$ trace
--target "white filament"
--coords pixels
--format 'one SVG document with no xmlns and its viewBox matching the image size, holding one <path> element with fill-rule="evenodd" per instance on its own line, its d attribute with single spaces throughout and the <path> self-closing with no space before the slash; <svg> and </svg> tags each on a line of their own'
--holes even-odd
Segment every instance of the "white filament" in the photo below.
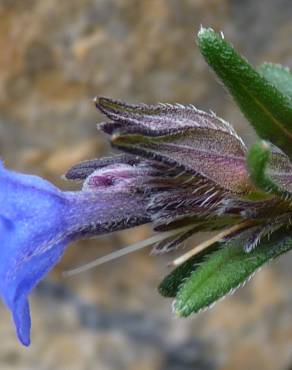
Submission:
<svg viewBox="0 0 292 370">
<path fill-rule="evenodd" d="M 93 268 L 128 254 L 162 241 L 170 237 L 180 233 L 186 231 L 192 227 L 189 226 L 178 229 L 172 230 L 168 232 L 162 232 L 155 235 L 149 238 L 130 245 L 119 250 L 98 258 L 88 263 L 76 268 L 63 272 L 63 276 L 68 277 L 87 271 Z"/>
</svg>

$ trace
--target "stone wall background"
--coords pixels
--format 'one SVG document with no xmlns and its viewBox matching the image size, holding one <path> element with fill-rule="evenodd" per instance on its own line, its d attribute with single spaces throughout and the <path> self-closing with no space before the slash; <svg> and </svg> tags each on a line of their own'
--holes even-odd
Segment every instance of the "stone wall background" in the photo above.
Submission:
<svg viewBox="0 0 292 370">
<path fill-rule="evenodd" d="M 67 1 L 47 0 L 0 0 L 0 152 L 8 167 L 44 176 L 63 188 L 69 187 L 60 178 L 61 174 L 75 162 L 101 155 L 110 151 L 104 136 L 96 131 L 95 124 L 104 119 L 95 110 L 91 99 L 96 95 L 110 96 L 133 102 L 169 102 L 192 103 L 203 109 L 212 109 L 232 123 L 248 143 L 255 139 L 252 131 L 248 130 L 244 119 L 209 71 L 193 40 L 201 24 L 224 31 L 225 37 L 254 63 L 259 64 L 266 60 L 292 66 L 292 2 L 288 0 L 74 0 Z M 7 310 L 0 306 L 0 369 L 43 370 L 80 370 L 87 369 L 110 370 L 182 370 L 207 369 L 238 370 L 245 369 L 292 370 L 292 317 L 291 254 L 262 270 L 246 287 L 217 305 L 210 311 L 184 320 L 173 318 L 170 302 L 161 298 L 156 291 L 156 285 L 167 271 L 166 262 L 174 256 L 150 257 L 147 251 L 131 255 L 99 268 L 69 279 L 62 278 L 62 271 L 146 236 L 150 230 L 141 228 L 76 244 L 69 248 L 62 262 L 39 287 L 32 296 L 32 314 L 33 318 L 32 345 L 27 349 L 20 347 L 16 340 Z"/>
</svg>

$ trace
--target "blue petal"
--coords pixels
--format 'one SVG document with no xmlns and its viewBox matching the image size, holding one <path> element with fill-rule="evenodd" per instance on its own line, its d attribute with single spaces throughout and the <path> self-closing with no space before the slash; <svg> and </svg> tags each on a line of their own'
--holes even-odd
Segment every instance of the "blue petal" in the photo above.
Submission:
<svg viewBox="0 0 292 370">
<path fill-rule="evenodd" d="M 21 297 L 15 304 L 12 312 L 18 338 L 23 345 L 28 346 L 30 345 L 30 337 L 31 321 L 29 307 L 28 299 L 25 297 Z"/>
<path fill-rule="evenodd" d="M 69 203 L 63 193 L 47 181 L 35 176 L 25 175 L 6 170 L 1 165 L 0 170 L 0 262 L 0 295 L 13 314 L 18 337 L 24 345 L 29 345 L 30 339 L 30 319 L 28 301 L 27 296 L 33 288 L 48 271 L 57 263 L 64 251 L 66 245 L 70 240 L 68 232 L 68 224 L 65 219 L 69 209 Z"/>
<path fill-rule="evenodd" d="M 6 302 L 12 312 L 14 321 L 16 327 L 17 335 L 21 343 L 27 346 L 30 344 L 30 330 L 31 324 L 28 300 L 28 295 L 35 286 L 61 258 L 67 243 L 64 241 L 54 246 L 46 252 L 32 258 L 18 270 L 16 276 L 11 276 L 11 278 L 5 282 L 5 287 L 2 287 L 2 293 L 6 299 Z"/>
</svg>

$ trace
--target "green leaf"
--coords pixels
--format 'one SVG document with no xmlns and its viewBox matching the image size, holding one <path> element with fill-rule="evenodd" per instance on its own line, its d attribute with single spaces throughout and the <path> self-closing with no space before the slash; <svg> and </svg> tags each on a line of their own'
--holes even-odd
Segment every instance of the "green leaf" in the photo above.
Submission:
<svg viewBox="0 0 292 370">
<path fill-rule="evenodd" d="M 271 154 L 269 144 L 265 141 L 261 141 L 254 144 L 250 149 L 247 156 L 247 163 L 249 171 L 250 176 L 253 182 L 257 187 L 265 192 L 270 192 L 271 190 L 276 188 L 276 186 L 266 174 L 266 168 Z"/>
<path fill-rule="evenodd" d="M 250 149 L 247 156 L 247 163 L 251 179 L 256 186 L 264 192 L 274 194 L 282 197 L 287 200 L 292 198 L 292 193 L 289 191 L 292 179 L 291 171 L 289 169 L 290 162 L 286 163 L 284 161 L 285 157 L 281 158 L 281 152 L 272 152 L 272 146 L 267 142 L 262 140 L 254 144 Z M 271 172 L 271 176 L 268 172 L 268 166 L 272 159 L 277 160 L 277 167 L 280 167 L 275 171 Z M 285 184 L 288 180 L 287 189 L 281 187 L 281 182 Z M 278 184 L 275 180 L 279 180 Z M 287 173 L 284 173 L 286 169 Z"/>
<path fill-rule="evenodd" d="M 258 71 L 261 75 L 272 83 L 282 94 L 288 96 L 291 100 L 292 98 L 292 74 L 288 67 L 285 67 L 279 64 L 267 63 L 263 63 L 260 67 L 259 65 Z"/>
<path fill-rule="evenodd" d="M 277 257 L 292 248 L 292 237 L 288 236 L 290 231 L 285 230 L 286 234 L 283 234 L 283 230 L 274 233 L 270 239 L 266 238 L 250 253 L 246 253 L 242 247 L 238 239 L 234 239 L 226 244 L 222 248 L 210 255 L 208 259 L 195 270 L 181 287 L 177 293 L 174 308 L 177 315 L 182 316 L 186 316 L 206 308 L 227 294 L 231 293 L 248 279 L 264 264 L 268 261 Z"/>
<path fill-rule="evenodd" d="M 206 258 L 206 256 L 213 252 L 219 248 L 219 243 L 215 243 L 206 250 L 204 250 L 188 260 L 184 263 L 173 270 L 170 274 L 166 276 L 160 284 L 158 290 L 161 295 L 165 297 L 175 297 L 180 287 L 183 283 L 195 270 Z"/>
<path fill-rule="evenodd" d="M 283 94 L 283 89 L 280 89 L 275 86 L 258 72 L 243 58 L 221 37 L 211 29 L 206 29 L 202 28 L 198 35 L 198 44 L 203 55 L 207 62 L 224 84 L 240 108 L 257 132 L 259 136 L 270 141 L 282 149 L 287 153 L 292 153 L 292 102 L 290 98 Z"/>
</svg>

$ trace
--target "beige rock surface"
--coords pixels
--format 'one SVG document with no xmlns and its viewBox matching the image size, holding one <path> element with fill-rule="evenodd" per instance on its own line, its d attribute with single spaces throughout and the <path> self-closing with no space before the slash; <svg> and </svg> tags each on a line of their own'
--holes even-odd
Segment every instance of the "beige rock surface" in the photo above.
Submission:
<svg viewBox="0 0 292 370">
<path fill-rule="evenodd" d="M 104 136 L 96 131 L 96 123 L 104 119 L 95 110 L 91 99 L 97 94 L 119 98 L 129 101 L 192 103 L 203 109 L 212 109 L 232 123 L 248 143 L 253 140 L 252 132 L 246 128 L 246 122 L 208 70 L 195 45 L 194 37 L 201 24 L 224 31 L 226 37 L 256 64 L 268 60 L 292 66 L 292 2 L 288 0 L 245 1 L 235 0 L 40 0 L 0 0 L 0 152 L 7 165 L 15 169 L 42 175 L 64 188 L 69 186 L 60 179 L 61 174 L 75 162 L 111 152 Z M 161 298 L 155 288 L 167 270 L 166 263 L 172 256 L 152 258 L 147 251 L 126 257 L 93 271 L 68 279 L 62 278 L 61 271 L 147 236 L 150 231 L 142 228 L 80 243 L 71 247 L 60 264 L 32 295 L 32 314 L 33 318 L 32 345 L 27 349 L 20 346 L 15 338 L 8 312 L 0 306 L 0 370 L 80 370 L 87 369 L 110 370 L 192 370 L 197 369 L 244 370 L 288 370 L 292 368 L 292 315 L 291 256 L 287 255 L 276 264 L 267 267 L 248 285 L 207 312 L 184 320 L 173 318 L 170 302 Z"/>
</svg>

